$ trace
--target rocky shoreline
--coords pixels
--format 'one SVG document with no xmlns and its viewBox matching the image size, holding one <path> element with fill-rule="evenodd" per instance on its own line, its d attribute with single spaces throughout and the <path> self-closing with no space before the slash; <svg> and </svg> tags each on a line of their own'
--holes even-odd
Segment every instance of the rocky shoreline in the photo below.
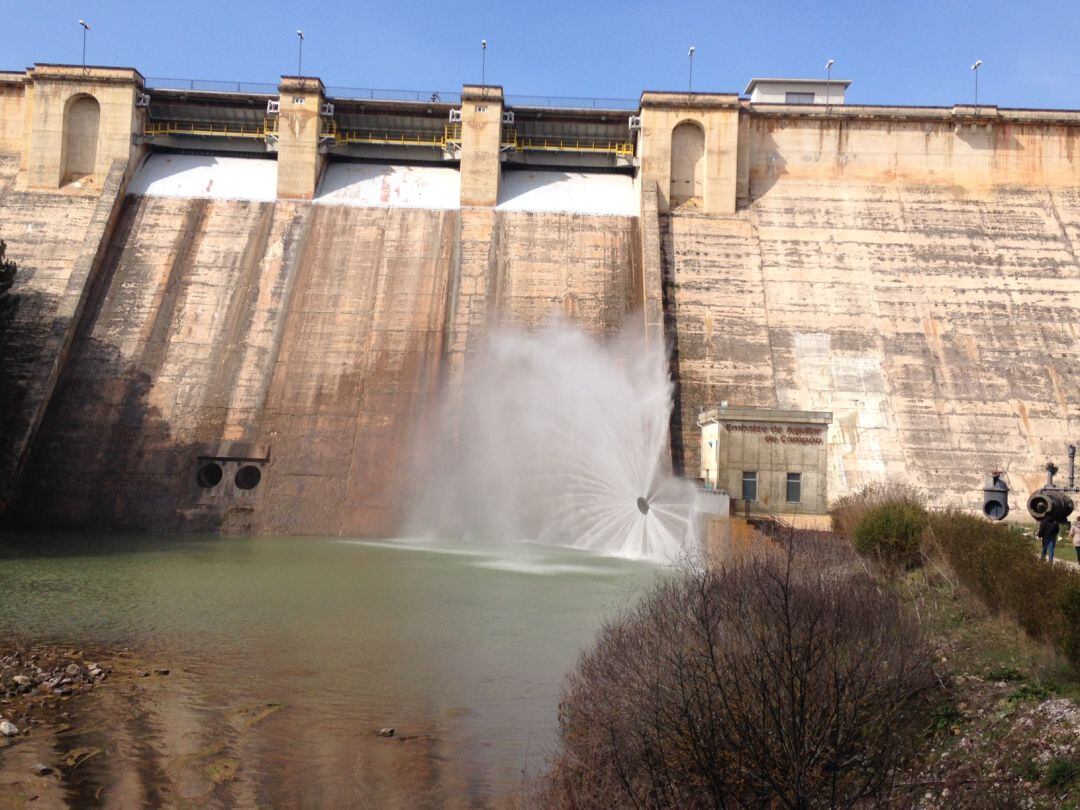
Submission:
<svg viewBox="0 0 1080 810">
<path fill-rule="evenodd" d="M 35 645 L 4 650 L 0 660 L 0 739 L 10 739 L 31 734 L 34 727 L 47 719 L 63 718 L 63 705 L 70 698 L 90 691 L 104 683 L 115 671 L 113 664 L 88 659 L 82 651 Z"/>
<path fill-rule="evenodd" d="M 34 732 L 35 727 L 43 724 L 62 725 L 67 718 L 66 705 L 71 700 L 105 686 L 109 682 L 134 677 L 151 675 L 151 670 L 141 669 L 126 651 L 92 652 L 67 648 L 59 645 L 10 643 L 0 646 L 0 748 Z M 170 674 L 168 669 L 157 669 L 152 672 L 159 676 Z"/>
</svg>

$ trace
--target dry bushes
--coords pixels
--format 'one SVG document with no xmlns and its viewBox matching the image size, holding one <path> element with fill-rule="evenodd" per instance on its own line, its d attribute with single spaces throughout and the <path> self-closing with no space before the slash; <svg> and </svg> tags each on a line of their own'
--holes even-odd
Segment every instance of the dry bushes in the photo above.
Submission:
<svg viewBox="0 0 1080 810">
<path fill-rule="evenodd" d="M 976 594 L 991 610 L 1012 615 L 1026 632 L 1035 639 L 1051 644 L 1065 655 L 1076 669 L 1080 672 L 1080 573 L 1069 566 L 1049 564 L 1038 559 L 1029 540 L 1009 527 L 955 510 L 933 513 L 930 518 L 930 538 L 933 548 L 944 557 L 964 585 Z"/>
<path fill-rule="evenodd" d="M 856 528 L 871 509 L 887 504 L 906 504 L 925 510 L 926 504 L 924 495 L 914 486 L 894 482 L 872 483 L 859 491 L 839 498 L 830 507 L 829 512 L 833 532 L 849 538 L 854 537 Z"/>
<path fill-rule="evenodd" d="M 899 764 L 914 744 L 919 694 L 932 683 L 928 649 L 915 623 L 894 597 L 864 572 L 847 546 L 819 541 L 809 548 L 759 554 L 740 564 L 704 571 L 690 570 L 657 586 L 638 606 L 608 625 L 568 679 L 560 707 L 562 751 L 546 781 L 542 804 L 559 807 L 849 806 L 884 795 Z"/>
</svg>

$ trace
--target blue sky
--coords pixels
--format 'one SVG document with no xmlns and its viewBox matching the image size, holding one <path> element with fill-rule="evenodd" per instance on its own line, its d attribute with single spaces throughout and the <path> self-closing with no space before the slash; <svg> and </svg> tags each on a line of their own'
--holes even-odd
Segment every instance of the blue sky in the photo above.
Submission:
<svg viewBox="0 0 1080 810">
<path fill-rule="evenodd" d="M 836 59 L 835 78 L 852 78 L 851 102 L 947 105 L 972 102 L 971 62 L 981 57 L 980 102 L 1002 106 L 1080 108 L 1080 3 L 1037 0 L 914 0 L 709 2 L 553 0 L 535 3 L 457 2 L 277 2 L 273 0 L 188 0 L 166 3 L 155 0 L 2 0 L 6 43 L 0 54 L 0 69 L 20 69 L 35 62 L 79 62 L 81 50 L 80 16 L 91 23 L 87 62 L 135 66 L 148 76 L 271 82 L 296 69 L 296 28 L 305 29 L 304 73 L 321 77 L 327 85 L 386 88 L 456 90 L 463 82 L 480 80 L 480 39 L 488 39 L 487 78 L 512 93 L 596 97 L 635 97 L 644 89 L 682 89 L 687 85 L 687 46 L 695 45 L 695 90 L 741 91 L 751 76 L 820 76 L 827 58 Z"/>
</svg>

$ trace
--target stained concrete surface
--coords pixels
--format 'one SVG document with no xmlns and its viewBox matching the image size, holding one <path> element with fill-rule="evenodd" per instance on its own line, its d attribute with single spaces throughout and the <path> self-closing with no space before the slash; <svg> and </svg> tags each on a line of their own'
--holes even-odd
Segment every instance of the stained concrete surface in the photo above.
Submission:
<svg viewBox="0 0 1080 810">
<path fill-rule="evenodd" d="M 645 297 L 642 280 L 662 274 L 665 320 L 678 387 L 672 442 L 677 462 L 697 469 L 697 411 L 720 404 L 831 411 L 829 496 L 887 477 L 924 485 L 936 503 L 976 506 L 980 477 L 991 467 L 1007 469 L 1019 499 L 1041 482 L 1041 464 L 1076 436 L 1080 305 L 1080 192 L 1072 188 L 975 190 L 949 186 L 824 181 L 775 170 L 766 183 L 755 175 L 749 204 L 732 216 L 707 216 L 691 206 L 657 219 L 659 252 L 637 216 L 360 205 L 390 172 L 404 200 L 430 201 L 394 167 L 345 172 L 336 182 L 348 205 L 139 196 L 128 197 L 90 308 L 25 478 L 24 515 L 37 522 L 284 532 L 377 533 L 399 524 L 408 491 L 408 455 L 440 389 L 458 384 L 463 367 L 495 323 L 536 325 L 557 312 L 601 337 L 621 328 Z M 15 382 L 38 374 L 49 319 L 83 246 L 96 202 L 92 195 L 19 192 L 11 158 L 0 173 L 0 211 L 27 303 L 20 316 L 25 333 L 5 361 Z M 196 459 L 231 441 L 268 454 L 263 484 L 253 492 L 201 491 L 192 484 Z M 5 387 L 4 413 L 19 413 L 19 385 Z"/>
<path fill-rule="evenodd" d="M 10 492 L 30 434 L 49 393 L 45 384 L 59 361 L 54 336 L 66 330 L 71 313 L 66 305 L 71 282 L 81 259 L 97 250 L 96 240 L 86 241 L 99 200 L 98 195 L 78 193 L 31 193 L 15 188 L 17 156 L 0 153 L 0 238 L 7 242 L 6 257 L 16 262 L 18 270 L 12 292 L 20 297 L 15 318 L 4 338 L 4 349 L 0 358 L 0 508 Z"/>
<path fill-rule="evenodd" d="M 304 534 L 386 534 L 400 527 L 410 492 L 409 472 L 414 444 L 449 374 L 454 308 L 464 280 L 460 212 L 165 197 L 128 196 L 85 318 L 26 470 L 17 519 L 25 524 Z M 499 322 L 534 324 L 561 312 L 602 336 L 616 330 L 633 305 L 636 238 L 634 219 L 500 213 L 490 223 L 480 264 L 491 286 L 482 293 L 483 317 L 464 321 L 465 344 L 478 345 L 488 324 Z M 229 479 L 206 491 L 195 484 L 198 459 L 236 445 L 266 455 L 258 488 L 241 493 Z"/>
<path fill-rule="evenodd" d="M 681 417 L 675 424 L 687 470 L 697 469 L 696 418 L 699 409 L 720 404 L 833 411 L 835 420 L 829 432 L 830 497 L 888 477 L 924 486 L 935 503 L 978 507 L 982 476 L 990 469 L 1008 469 L 1018 504 L 1045 478 L 1039 471 L 1047 457 L 1063 458 L 1065 444 L 1080 428 L 1080 372 L 1074 362 L 1080 351 L 1080 266 L 1075 255 L 1080 224 L 1080 195 L 1075 190 L 1001 189 L 979 196 L 948 187 L 880 186 L 780 181 L 739 214 L 725 218 L 677 212 L 663 219 L 662 228 L 672 330 L 678 354 Z"/>
</svg>

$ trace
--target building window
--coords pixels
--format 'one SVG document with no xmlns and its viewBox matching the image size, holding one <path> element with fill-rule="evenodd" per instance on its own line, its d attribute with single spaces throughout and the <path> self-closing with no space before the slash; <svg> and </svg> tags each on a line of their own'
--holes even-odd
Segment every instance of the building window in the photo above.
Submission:
<svg viewBox="0 0 1080 810">
<path fill-rule="evenodd" d="M 790 104 L 815 104 L 815 97 L 814 93 L 794 92 L 786 92 L 785 97 L 785 103 Z"/>
<path fill-rule="evenodd" d="M 757 501 L 757 471 L 744 471 L 742 482 L 742 499 L 748 501 Z"/>
<path fill-rule="evenodd" d="M 786 501 L 789 503 L 801 503 L 801 473 L 793 472 L 788 472 L 786 482 Z"/>
</svg>

